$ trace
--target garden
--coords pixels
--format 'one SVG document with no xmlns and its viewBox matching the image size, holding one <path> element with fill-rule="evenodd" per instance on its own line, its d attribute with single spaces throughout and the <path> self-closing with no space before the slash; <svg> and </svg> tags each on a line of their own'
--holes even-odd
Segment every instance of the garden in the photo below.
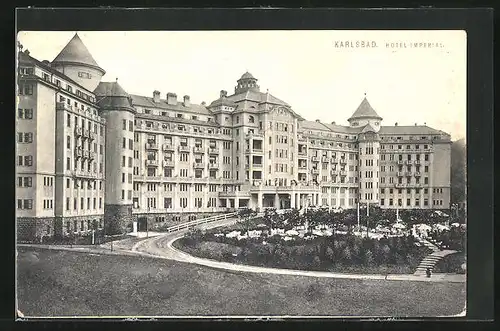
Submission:
<svg viewBox="0 0 500 331">
<path fill-rule="evenodd" d="M 296 209 L 283 212 L 267 209 L 263 216 L 258 217 L 250 210 L 240 210 L 240 222 L 230 227 L 202 231 L 193 229 L 184 237 L 174 242 L 174 246 L 195 256 L 221 261 L 259 266 L 308 270 L 355 273 L 404 274 L 413 273 L 422 259 L 433 251 L 421 243 L 424 233 L 428 240 L 433 240 L 443 248 L 462 250 L 465 239 L 465 226 L 450 226 L 442 225 L 447 214 L 429 211 L 403 212 L 397 215 L 393 212 L 373 207 L 368 211 L 363 211 L 358 224 L 356 211 L 347 210 L 340 213 L 321 209 L 309 210 L 302 215 Z"/>
</svg>

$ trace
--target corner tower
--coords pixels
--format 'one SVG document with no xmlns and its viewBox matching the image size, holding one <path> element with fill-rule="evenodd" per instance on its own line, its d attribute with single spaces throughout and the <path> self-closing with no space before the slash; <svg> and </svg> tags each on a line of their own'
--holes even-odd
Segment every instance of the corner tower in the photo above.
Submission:
<svg viewBox="0 0 500 331">
<path fill-rule="evenodd" d="M 69 77 L 89 91 L 92 91 L 96 88 L 105 72 L 96 62 L 78 35 L 79 34 L 75 34 L 65 47 L 61 51 L 52 62 L 52 67 Z"/>
<path fill-rule="evenodd" d="M 118 234 L 125 233 L 132 220 L 133 163 L 133 154 L 135 109 L 133 108 L 131 98 L 123 88 L 116 82 L 101 82 L 94 91 L 103 116 L 106 120 L 106 136 L 105 147 L 106 151 L 105 164 L 105 192 L 104 215 L 104 225 L 106 234 Z"/>
</svg>

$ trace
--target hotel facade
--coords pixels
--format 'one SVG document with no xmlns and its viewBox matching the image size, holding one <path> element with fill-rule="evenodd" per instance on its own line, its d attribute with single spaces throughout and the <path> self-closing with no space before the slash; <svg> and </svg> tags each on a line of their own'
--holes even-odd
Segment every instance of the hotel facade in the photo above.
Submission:
<svg viewBox="0 0 500 331">
<path fill-rule="evenodd" d="M 116 82 L 101 82 L 104 73 L 76 33 L 53 61 L 39 61 L 19 47 L 18 76 L 16 172 L 16 199 L 18 239 L 27 240 L 42 236 L 63 236 L 103 227 L 108 234 L 121 233 L 135 220 L 174 221 L 245 207 L 261 210 L 266 207 L 300 208 L 307 204 L 347 209 L 356 207 L 358 202 L 378 205 L 383 208 L 401 208 L 448 209 L 450 205 L 450 134 L 423 125 L 403 126 L 382 126 L 383 121 L 365 97 L 349 119 L 347 126 L 306 120 L 294 111 L 290 105 L 267 92 L 261 92 L 257 79 L 247 72 L 238 79 L 233 93 L 222 90 L 212 103 L 192 104 L 189 97 L 154 90 L 150 96 L 130 95 Z"/>
</svg>

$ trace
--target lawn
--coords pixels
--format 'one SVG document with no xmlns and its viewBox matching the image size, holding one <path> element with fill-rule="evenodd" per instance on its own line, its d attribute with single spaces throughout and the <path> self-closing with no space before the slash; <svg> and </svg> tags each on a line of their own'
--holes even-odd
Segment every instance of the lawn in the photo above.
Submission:
<svg viewBox="0 0 500 331">
<path fill-rule="evenodd" d="M 409 316 L 429 316 L 458 314 L 463 308 L 465 299 L 465 286 L 461 283 L 417 282 L 397 281 L 330 279 L 294 276 L 228 272 L 195 265 L 146 257 L 95 255 L 84 253 L 26 248 L 18 248 L 18 302 L 20 311 L 26 316 L 145 316 L 200 315 L 306 315 Z"/>
</svg>

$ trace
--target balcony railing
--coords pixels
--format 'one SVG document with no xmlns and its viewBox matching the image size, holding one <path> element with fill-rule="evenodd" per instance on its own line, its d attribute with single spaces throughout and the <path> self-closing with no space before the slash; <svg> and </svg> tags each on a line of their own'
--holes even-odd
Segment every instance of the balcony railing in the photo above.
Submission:
<svg viewBox="0 0 500 331">
<path fill-rule="evenodd" d="M 82 127 L 78 126 L 75 126 L 75 133 L 77 137 L 80 136 L 82 136 L 83 132 L 83 131 Z"/>
<path fill-rule="evenodd" d="M 147 165 L 145 166 L 158 166 L 158 161 L 156 160 L 146 160 L 145 164 Z"/>
<path fill-rule="evenodd" d="M 156 143 L 152 143 L 150 142 L 145 144 L 145 148 L 151 150 L 157 150 L 158 148 L 158 144 Z"/>
<path fill-rule="evenodd" d="M 185 145 L 179 145 L 178 147 L 178 151 L 181 152 L 189 152 L 190 150 L 189 146 Z"/>
<path fill-rule="evenodd" d="M 217 148 L 211 147 L 209 149 L 209 154 L 219 154 L 219 152 Z"/>
<path fill-rule="evenodd" d="M 345 171 L 341 171 L 339 172 L 340 176 L 346 176 L 347 174 L 347 172 Z"/>
<path fill-rule="evenodd" d="M 330 173 L 332 175 L 338 175 L 338 171 L 336 170 L 331 170 Z"/>
<path fill-rule="evenodd" d="M 399 165 L 403 165 L 404 163 L 404 161 L 402 160 L 398 160 L 397 163 Z"/>
<path fill-rule="evenodd" d="M 208 166 L 209 169 L 212 170 L 218 170 L 219 168 L 219 167 L 218 163 L 214 163 L 210 162 Z"/>
<path fill-rule="evenodd" d="M 263 133 L 259 131 L 255 132 L 250 132 L 246 134 L 246 138 L 263 138 Z"/>
<path fill-rule="evenodd" d="M 421 161 L 420 160 L 416 160 L 414 161 L 415 165 L 420 165 L 421 163 Z"/>
<path fill-rule="evenodd" d="M 331 158 L 330 161 L 331 164 L 337 164 L 338 163 L 338 159 L 334 158 Z"/>
<path fill-rule="evenodd" d="M 403 177 L 404 176 L 404 172 L 398 171 L 397 174 L 398 177 Z"/>
<path fill-rule="evenodd" d="M 311 156 L 311 161 L 314 162 L 318 162 L 318 160 L 319 162 L 318 157 L 314 156 L 312 158 Z"/>
<path fill-rule="evenodd" d="M 347 159 L 343 158 L 340 159 L 340 164 L 346 164 L 347 163 Z"/>
<path fill-rule="evenodd" d="M 298 167 L 300 169 L 307 169 L 307 164 L 299 164 Z"/>
<path fill-rule="evenodd" d="M 262 166 L 262 163 L 254 163 L 252 164 L 253 168 L 262 168 L 263 164 Z"/>
<path fill-rule="evenodd" d="M 252 150 L 253 153 L 263 153 L 263 149 L 261 148 L 255 148 L 255 146 Z"/>
<path fill-rule="evenodd" d="M 195 147 L 197 146 L 193 147 L 193 152 L 195 153 L 199 153 L 197 154 L 203 153 L 205 152 L 203 148 L 204 147 Z"/>
<path fill-rule="evenodd" d="M 81 157 L 83 156 L 83 152 L 81 148 L 77 148 L 76 150 L 75 148 L 75 156 L 77 157 Z"/>
<path fill-rule="evenodd" d="M 324 156 L 322 158 L 322 163 L 328 163 L 329 161 L 328 157 Z"/>
<path fill-rule="evenodd" d="M 95 140 L 96 136 L 96 134 L 94 132 L 90 131 L 89 133 L 89 137 L 91 140 Z"/>
<path fill-rule="evenodd" d="M 311 168 L 311 173 L 314 174 L 319 174 L 320 170 L 318 169 L 313 168 L 312 170 Z"/>
<path fill-rule="evenodd" d="M 412 160 L 408 160 L 405 162 L 409 165 L 410 165 L 414 162 Z"/>
<path fill-rule="evenodd" d="M 88 150 L 84 150 L 83 153 L 83 158 L 89 158 L 89 154 L 90 154 Z"/>
<path fill-rule="evenodd" d="M 396 183 L 395 186 L 397 188 L 406 188 L 407 184 L 401 183 Z"/>
<path fill-rule="evenodd" d="M 410 177 L 412 176 L 412 172 L 405 172 L 405 176 Z"/>
<path fill-rule="evenodd" d="M 194 162 L 193 165 L 194 168 L 197 169 L 204 169 L 205 167 L 205 163 L 201 162 Z"/>
<path fill-rule="evenodd" d="M 89 154 L 89 158 L 92 160 L 94 160 L 96 156 L 96 153 L 91 151 Z"/>
<path fill-rule="evenodd" d="M 162 150 L 165 151 L 172 151 L 174 150 L 174 146 L 173 148 L 172 144 L 163 144 L 162 146 Z"/>
<path fill-rule="evenodd" d="M 172 160 L 164 160 L 163 163 L 163 167 L 174 167 L 175 165 L 174 161 Z"/>
<path fill-rule="evenodd" d="M 84 178 L 96 178 L 97 176 L 97 172 L 96 170 L 92 171 L 80 170 L 75 170 L 74 172 L 73 170 L 73 175 L 77 177 Z"/>
<path fill-rule="evenodd" d="M 416 177 L 420 177 L 421 175 L 421 173 L 419 172 L 414 172 L 414 176 Z"/>
<path fill-rule="evenodd" d="M 83 132 L 83 137 L 85 138 L 89 138 L 90 136 L 90 131 L 88 129 L 84 129 Z"/>
</svg>

